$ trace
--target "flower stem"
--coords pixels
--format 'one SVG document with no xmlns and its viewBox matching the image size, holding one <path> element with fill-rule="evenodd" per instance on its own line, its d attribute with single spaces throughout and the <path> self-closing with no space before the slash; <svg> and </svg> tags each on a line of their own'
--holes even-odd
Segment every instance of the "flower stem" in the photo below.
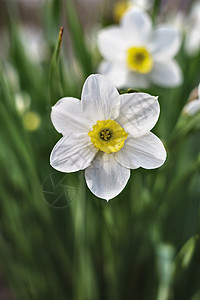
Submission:
<svg viewBox="0 0 200 300">
<path fill-rule="evenodd" d="M 86 223 L 87 219 L 86 200 L 86 186 L 83 172 L 80 172 L 79 177 L 79 190 L 77 199 L 76 204 L 74 208 L 73 214 L 74 224 L 74 251 L 73 272 L 73 276 L 74 284 L 73 291 L 74 295 L 73 299 L 78 300 L 84 300 L 82 299 L 92 300 L 92 295 L 93 285 L 91 284 L 92 278 L 92 271 L 91 267 L 90 258 L 91 257 L 87 239 L 88 238 L 87 233 Z"/>
<path fill-rule="evenodd" d="M 161 0 L 154 0 L 154 3 L 152 13 L 152 20 L 153 24 L 155 24 L 158 13 L 160 8 L 161 2 Z"/>
</svg>

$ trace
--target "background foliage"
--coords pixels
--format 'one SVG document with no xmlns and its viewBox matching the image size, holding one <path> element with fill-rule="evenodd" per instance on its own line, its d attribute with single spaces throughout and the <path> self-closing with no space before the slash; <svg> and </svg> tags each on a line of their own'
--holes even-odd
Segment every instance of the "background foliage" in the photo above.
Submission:
<svg viewBox="0 0 200 300">
<path fill-rule="evenodd" d="M 8 1 L 0 3 L 4 12 L 5 26 L 1 32 L 0 95 L 0 129 L 1 133 L 0 152 L 1 171 L 0 178 L 0 299 L 38 299 L 108 300 L 115 299 L 154 299 L 163 300 L 167 299 L 196 300 L 200 299 L 200 242 L 199 238 L 200 222 L 199 206 L 200 194 L 200 114 L 190 117 L 184 116 L 182 110 L 191 91 L 200 82 L 200 53 L 190 58 L 181 49 L 178 58 L 185 77 L 183 85 L 175 89 L 165 89 L 154 86 L 148 92 L 153 95 L 159 95 L 161 115 L 154 132 L 163 140 L 168 152 L 168 160 L 162 168 L 152 171 L 140 169 L 133 171 L 128 184 L 120 195 L 108 203 L 97 198 L 86 188 L 82 172 L 67 175 L 54 171 L 49 164 L 49 157 L 51 150 L 60 137 L 50 122 L 50 108 L 61 96 L 73 96 L 79 98 L 83 82 L 89 74 L 96 72 L 100 57 L 94 42 L 94 32 L 87 26 L 84 32 L 80 13 L 72 0 L 63 1 L 40 1 L 38 12 L 43 34 L 39 44 L 43 54 L 39 60 L 35 59 L 31 51 L 28 38 L 24 39 L 21 29 L 25 26 L 22 22 L 22 11 L 16 2 Z M 112 10 L 114 1 L 102 1 L 96 25 L 113 23 Z M 162 8 L 160 1 L 155 1 L 150 12 L 155 21 Z M 64 25 L 64 33 L 59 35 L 60 25 Z"/>
</svg>

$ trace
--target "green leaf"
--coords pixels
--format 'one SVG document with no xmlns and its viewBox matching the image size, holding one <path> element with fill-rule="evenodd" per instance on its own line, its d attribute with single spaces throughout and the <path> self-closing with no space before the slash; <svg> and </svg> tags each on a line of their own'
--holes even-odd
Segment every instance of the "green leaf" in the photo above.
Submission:
<svg viewBox="0 0 200 300">
<path fill-rule="evenodd" d="M 66 6 L 66 12 L 69 29 L 73 45 L 75 55 L 79 63 L 83 73 L 85 77 L 92 73 L 92 69 L 91 58 L 88 50 L 85 43 L 84 38 L 82 27 L 77 16 L 73 3 L 71 0 L 67 0 L 66 2 L 65 0 Z"/>
<path fill-rule="evenodd" d="M 184 269 L 188 267 L 190 263 L 193 256 L 193 255 L 196 245 L 197 240 L 199 240 L 200 238 L 200 236 L 198 235 L 194 235 L 196 236 L 193 236 L 183 245 L 178 254 L 176 258 L 176 265 L 179 265 Z"/>
<path fill-rule="evenodd" d="M 60 52 L 61 48 L 63 32 L 63 26 L 61 26 L 58 37 L 54 52 L 52 58 L 50 66 L 50 83 L 49 81 L 50 87 L 50 91 L 51 105 L 54 105 L 57 100 L 57 99 L 61 98 L 63 94 L 62 90 L 60 74 L 59 61 Z"/>
</svg>

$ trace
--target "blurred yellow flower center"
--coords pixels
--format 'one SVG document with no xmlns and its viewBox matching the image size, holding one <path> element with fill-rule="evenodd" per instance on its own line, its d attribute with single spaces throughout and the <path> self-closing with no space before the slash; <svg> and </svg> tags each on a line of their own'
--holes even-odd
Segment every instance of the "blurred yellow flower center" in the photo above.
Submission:
<svg viewBox="0 0 200 300">
<path fill-rule="evenodd" d="M 106 120 L 102 121 L 97 121 L 97 123 L 93 126 L 93 130 L 88 133 L 88 134 L 91 138 L 92 143 L 100 150 L 105 152 L 108 153 L 116 152 L 120 150 L 124 145 L 124 143 L 128 135 L 125 131 L 116 121 L 112 120 Z"/>
<path fill-rule="evenodd" d="M 26 130 L 33 131 L 37 130 L 39 128 L 41 121 L 41 120 L 40 116 L 36 113 L 32 111 L 29 111 L 25 113 L 22 120 L 23 122 L 24 127 Z"/>
<path fill-rule="evenodd" d="M 114 6 L 113 15 L 114 13 L 114 18 L 116 22 L 119 22 L 120 20 L 126 12 L 128 9 L 129 7 L 130 9 L 131 5 L 128 1 L 118 1 Z"/>
<path fill-rule="evenodd" d="M 145 74 L 149 73 L 152 69 L 153 65 L 153 60 L 151 55 L 147 50 L 146 48 L 142 47 L 132 47 L 127 50 L 127 64 L 130 70 L 140 73 Z"/>
</svg>

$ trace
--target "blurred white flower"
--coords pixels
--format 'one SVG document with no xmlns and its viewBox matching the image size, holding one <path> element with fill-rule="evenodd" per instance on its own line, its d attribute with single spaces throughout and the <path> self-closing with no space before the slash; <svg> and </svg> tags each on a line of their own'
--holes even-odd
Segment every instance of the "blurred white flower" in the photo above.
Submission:
<svg viewBox="0 0 200 300">
<path fill-rule="evenodd" d="M 149 9 L 152 5 L 153 1 L 149 0 L 131 0 L 127 2 L 131 3 L 129 4 L 133 6 L 133 7 L 137 7 L 145 10 Z"/>
<path fill-rule="evenodd" d="M 180 33 L 185 35 L 184 44 L 184 51 L 185 51 L 187 55 L 192 56 L 198 54 L 196 53 L 200 51 L 200 1 L 196 1 L 192 6 L 190 12 L 186 14 L 186 13 L 180 11 L 176 12 L 168 13 L 166 17 L 167 17 L 167 22 L 176 28 Z"/>
<path fill-rule="evenodd" d="M 189 15 L 186 21 L 187 26 L 185 26 L 185 51 L 186 51 L 188 55 L 195 55 L 199 50 L 200 52 L 200 1 L 198 1 L 194 3 L 192 7 Z"/>
<path fill-rule="evenodd" d="M 122 1 L 117 1 L 114 5 L 113 14 L 114 12 L 114 18 L 118 23 L 120 20 L 127 11 L 133 8 L 138 8 L 144 10 L 148 10 L 152 5 L 152 1 L 144 0 L 131 0 L 127 1 L 121 0 Z"/>
<path fill-rule="evenodd" d="M 176 28 L 176 30 L 180 32 L 180 33 L 182 36 L 185 31 L 186 15 L 181 11 L 174 11 L 167 13 L 166 18 L 166 22 L 175 28 Z"/>
<path fill-rule="evenodd" d="M 161 140 L 150 131 L 154 126 L 158 119 L 160 110 L 157 98 L 145 93 L 136 93 L 119 95 L 117 89 L 112 86 L 107 78 L 101 75 L 91 75 L 85 82 L 81 96 L 81 100 L 69 97 L 60 99 L 56 105 L 52 107 L 51 119 L 54 126 L 63 136 L 53 149 L 50 158 L 50 164 L 57 170 L 63 172 L 74 172 L 85 169 L 85 174 L 86 182 L 90 190 L 98 197 L 108 200 L 118 195 L 124 188 L 130 176 L 130 169 L 135 169 L 141 167 L 148 169 L 160 167 L 164 162 L 166 158 L 166 152 Z"/>
<path fill-rule="evenodd" d="M 20 91 L 15 94 L 15 100 L 16 108 L 19 113 L 20 114 L 22 115 L 23 114 L 29 109 L 31 101 L 31 98 L 29 94 L 25 92 Z"/>
<path fill-rule="evenodd" d="M 98 34 L 98 44 L 100 52 L 104 58 L 104 60 L 100 65 L 99 69 L 100 73 L 104 74 L 110 78 L 115 86 L 119 88 L 123 87 L 142 88 L 146 88 L 152 83 L 166 87 L 173 87 L 182 83 L 182 75 L 179 67 L 174 58 L 180 48 L 181 40 L 178 31 L 172 27 L 165 25 L 160 25 L 155 29 L 152 28 L 152 23 L 148 15 L 143 11 L 134 9 L 126 13 L 122 19 L 120 26 L 112 26 L 108 28 L 100 30 Z"/>
<path fill-rule="evenodd" d="M 4 75 L 6 79 L 7 79 L 10 86 L 13 92 L 19 91 L 20 90 L 19 75 L 17 71 L 14 67 L 14 66 L 9 63 L 10 62 L 5 61 L 4 64 Z"/>
<path fill-rule="evenodd" d="M 198 99 L 195 99 L 191 101 L 187 104 L 185 106 L 183 110 L 184 113 L 190 116 L 194 115 L 195 114 L 200 111 L 200 85 L 199 83 L 198 90 Z"/>
<path fill-rule="evenodd" d="M 42 31 L 34 27 L 29 26 L 25 26 L 21 28 L 20 29 L 20 34 L 21 40 L 27 55 L 29 57 L 35 62 L 41 62 L 45 58 L 47 50 L 47 46 Z"/>
</svg>

